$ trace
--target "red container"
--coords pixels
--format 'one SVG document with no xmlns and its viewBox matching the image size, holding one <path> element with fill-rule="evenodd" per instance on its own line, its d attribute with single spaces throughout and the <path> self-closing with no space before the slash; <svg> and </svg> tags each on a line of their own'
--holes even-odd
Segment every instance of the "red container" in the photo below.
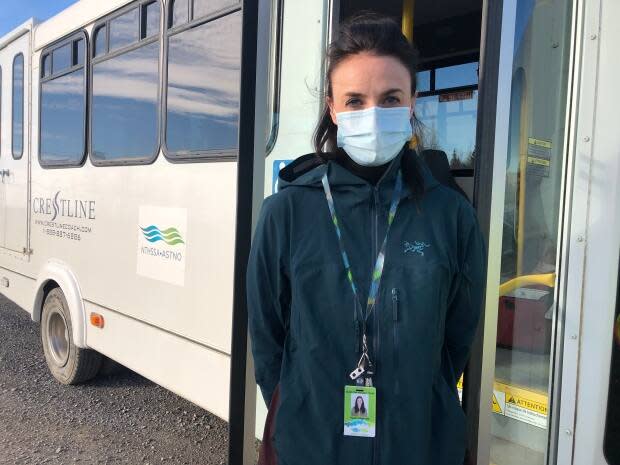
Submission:
<svg viewBox="0 0 620 465">
<path fill-rule="evenodd" d="M 499 299 L 497 336 L 497 345 L 501 347 L 533 353 L 550 353 L 552 322 L 550 308 L 553 301 L 552 289 L 544 286 L 534 286 L 524 289 L 518 289 L 513 295 L 503 296 Z"/>
</svg>

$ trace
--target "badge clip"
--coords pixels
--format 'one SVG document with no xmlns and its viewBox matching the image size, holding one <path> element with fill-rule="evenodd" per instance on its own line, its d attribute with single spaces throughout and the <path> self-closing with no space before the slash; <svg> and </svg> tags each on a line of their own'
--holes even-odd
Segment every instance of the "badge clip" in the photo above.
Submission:
<svg viewBox="0 0 620 465">
<path fill-rule="evenodd" d="M 350 373 L 350 375 L 349 375 L 352 380 L 355 380 L 361 376 L 365 371 L 365 370 L 362 366 L 358 366 L 357 368 Z"/>
</svg>

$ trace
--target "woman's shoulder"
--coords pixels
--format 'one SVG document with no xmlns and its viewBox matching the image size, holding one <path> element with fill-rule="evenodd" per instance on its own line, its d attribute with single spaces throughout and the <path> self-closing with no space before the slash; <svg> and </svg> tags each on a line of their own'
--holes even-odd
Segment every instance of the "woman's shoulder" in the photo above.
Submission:
<svg viewBox="0 0 620 465">
<path fill-rule="evenodd" d="M 325 171 L 326 162 L 314 153 L 310 153 L 297 158 L 279 171 L 277 183 L 277 191 L 264 199 L 262 209 L 264 215 L 274 215 L 279 216 L 285 214 L 300 201 L 307 201 L 306 194 L 313 191 L 317 188 L 322 189 L 321 179 Z"/>
</svg>

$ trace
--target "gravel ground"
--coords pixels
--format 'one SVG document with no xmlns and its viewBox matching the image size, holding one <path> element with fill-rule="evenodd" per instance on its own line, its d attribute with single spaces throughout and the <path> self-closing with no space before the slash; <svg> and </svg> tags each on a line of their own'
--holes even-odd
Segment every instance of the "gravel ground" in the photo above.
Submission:
<svg viewBox="0 0 620 465">
<path fill-rule="evenodd" d="M 184 464 L 225 464 L 227 459 L 228 436 L 227 425 L 224 421 L 129 370 L 118 366 L 114 375 L 96 377 L 93 381 L 77 386 L 62 386 L 49 374 L 42 351 L 38 324 L 32 322 L 28 314 L 0 295 L 0 465 L 41 464 Z"/>
</svg>

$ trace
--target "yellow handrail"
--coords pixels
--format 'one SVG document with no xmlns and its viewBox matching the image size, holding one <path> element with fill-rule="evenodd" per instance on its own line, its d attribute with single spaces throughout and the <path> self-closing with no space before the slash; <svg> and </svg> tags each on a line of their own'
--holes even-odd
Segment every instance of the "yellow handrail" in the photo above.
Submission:
<svg viewBox="0 0 620 465">
<path fill-rule="evenodd" d="M 518 276 L 500 285 L 499 292 L 499 296 L 504 296 L 518 288 L 533 284 L 538 285 L 543 285 L 552 288 L 555 286 L 556 273 L 549 273 L 547 274 L 542 274 Z"/>
<path fill-rule="evenodd" d="M 413 41 L 413 26 L 414 10 L 415 0 L 403 0 L 402 26 L 402 33 L 408 40 L 411 44 Z"/>
</svg>

